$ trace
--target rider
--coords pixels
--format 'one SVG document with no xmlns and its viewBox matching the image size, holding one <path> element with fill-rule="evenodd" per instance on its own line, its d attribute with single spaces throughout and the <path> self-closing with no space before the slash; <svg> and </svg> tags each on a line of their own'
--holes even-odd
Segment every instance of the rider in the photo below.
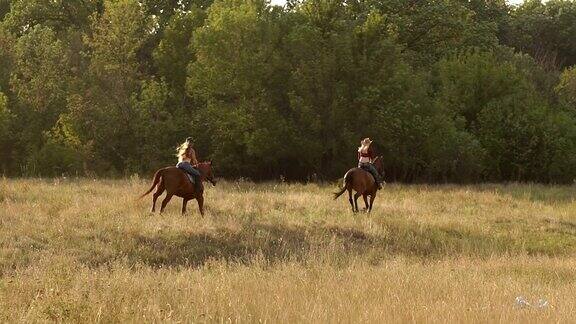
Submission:
<svg viewBox="0 0 576 324">
<path fill-rule="evenodd" d="M 192 166 L 198 164 L 195 151 L 193 147 L 193 142 L 191 137 L 188 137 L 185 142 L 180 145 L 177 149 L 177 153 L 178 161 L 176 167 L 183 170 L 189 174 L 193 176 L 196 190 L 201 190 L 200 172 Z"/>
<path fill-rule="evenodd" d="M 359 162 L 358 167 L 363 169 L 367 169 L 374 177 L 377 183 L 378 189 L 383 189 L 381 184 L 383 180 L 376 168 L 373 164 L 375 157 L 375 155 L 371 146 L 372 141 L 368 138 L 366 138 L 361 141 L 361 145 L 358 149 L 358 156 Z"/>
</svg>

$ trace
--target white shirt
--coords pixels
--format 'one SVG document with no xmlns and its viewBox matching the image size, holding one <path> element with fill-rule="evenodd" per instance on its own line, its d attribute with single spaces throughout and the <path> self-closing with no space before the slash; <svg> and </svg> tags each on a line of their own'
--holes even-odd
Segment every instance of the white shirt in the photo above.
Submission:
<svg viewBox="0 0 576 324">
<path fill-rule="evenodd" d="M 359 160 L 360 163 L 369 163 L 371 162 L 369 157 L 365 157 L 361 156 Z M 370 147 L 365 147 L 362 149 L 363 148 L 359 148 L 358 152 L 366 154 L 368 153 L 368 148 Z"/>
</svg>

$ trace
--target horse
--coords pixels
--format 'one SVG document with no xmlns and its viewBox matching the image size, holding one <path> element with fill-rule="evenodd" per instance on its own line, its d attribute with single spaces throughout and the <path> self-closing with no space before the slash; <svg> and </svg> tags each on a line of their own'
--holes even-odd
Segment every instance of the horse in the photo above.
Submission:
<svg viewBox="0 0 576 324">
<path fill-rule="evenodd" d="M 361 168 L 357 167 L 347 171 L 344 177 L 344 185 L 340 192 L 334 193 L 334 199 L 336 199 L 346 191 L 348 191 L 349 201 L 353 212 L 359 212 L 357 200 L 362 195 L 365 203 L 367 212 L 371 212 L 378 189 L 377 183 L 371 173 Z M 381 156 L 378 156 L 373 162 L 374 165 L 379 173 L 382 174 L 383 168 Z M 357 192 L 352 199 L 352 190 Z M 370 196 L 370 203 L 368 203 L 367 197 Z"/>
<path fill-rule="evenodd" d="M 183 198 L 182 211 L 183 216 L 186 212 L 186 207 L 189 200 L 196 199 L 198 203 L 200 214 L 204 217 L 204 210 L 203 205 L 204 201 L 203 194 L 203 185 L 198 193 L 185 171 L 173 166 L 157 170 L 154 176 L 152 187 L 139 198 L 142 198 L 149 194 L 156 186 L 158 190 L 154 191 L 151 212 L 155 213 L 156 201 L 163 192 L 168 191 L 161 204 L 160 213 L 162 213 L 168 203 L 174 195 Z M 212 172 L 212 161 L 199 163 L 195 167 L 200 171 L 200 182 L 207 180 L 214 186 L 216 185 Z"/>
</svg>

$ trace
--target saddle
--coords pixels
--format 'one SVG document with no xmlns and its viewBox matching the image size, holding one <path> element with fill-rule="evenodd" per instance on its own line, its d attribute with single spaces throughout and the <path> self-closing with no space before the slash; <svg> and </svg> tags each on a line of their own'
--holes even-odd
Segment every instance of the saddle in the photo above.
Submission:
<svg viewBox="0 0 576 324">
<path fill-rule="evenodd" d="M 377 181 L 376 177 L 370 170 L 367 166 L 363 165 L 359 167 L 361 168 L 360 169 L 364 170 L 364 171 L 369 173 L 372 178 L 373 180 L 374 178 L 374 183 L 378 184 L 378 179 Z M 383 183 L 387 183 L 383 180 L 382 181 Z M 380 177 L 383 177 L 381 176 L 383 175 L 379 174 Z M 380 185 L 378 185 L 378 188 L 380 188 Z"/>
<path fill-rule="evenodd" d="M 183 168 L 177 166 L 177 168 L 184 172 L 184 173 L 192 184 L 195 184 L 195 180 L 193 176 L 190 174 Z"/>
<path fill-rule="evenodd" d="M 376 178 L 374 175 L 367 166 L 363 165 L 359 167 L 361 168 L 359 169 L 361 169 L 370 174 L 370 175 L 373 179 L 375 183 L 377 183 L 377 179 Z"/>
<path fill-rule="evenodd" d="M 195 183 L 194 177 L 190 174 L 188 173 L 183 170 L 188 178 L 192 184 L 196 184 Z"/>
</svg>

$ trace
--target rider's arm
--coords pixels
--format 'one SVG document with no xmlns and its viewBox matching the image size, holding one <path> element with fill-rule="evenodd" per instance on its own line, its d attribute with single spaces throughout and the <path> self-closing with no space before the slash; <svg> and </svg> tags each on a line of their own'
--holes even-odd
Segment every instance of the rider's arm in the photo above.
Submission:
<svg viewBox="0 0 576 324">
<path fill-rule="evenodd" d="M 198 164 L 198 160 L 197 160 L 195 151 L 194 149 L 190 147 L 189 152 L 189 156 L 191 160 L 191 164 L 193 165 L 197 165 Z"/>
</svg>

